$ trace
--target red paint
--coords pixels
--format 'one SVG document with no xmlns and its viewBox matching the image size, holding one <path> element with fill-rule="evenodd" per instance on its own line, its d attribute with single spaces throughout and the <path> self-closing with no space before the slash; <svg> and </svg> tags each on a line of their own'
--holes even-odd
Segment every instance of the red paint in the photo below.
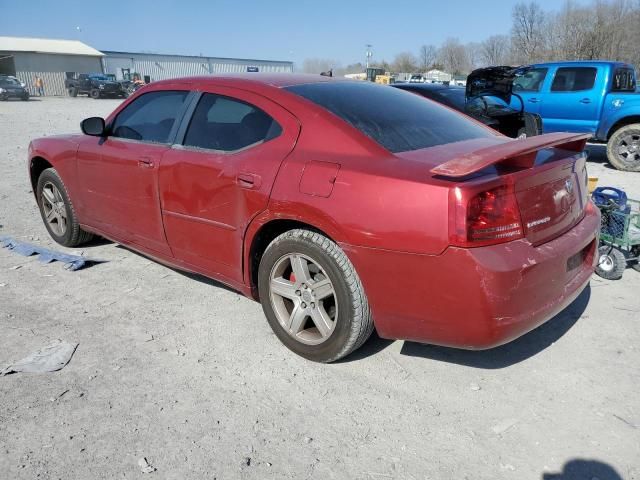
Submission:
<svg viewBox="0 0 640 480">
<path fill-rule="evenodd" d="M 363 282 L 380 336 L 471 348 L 487 348 L 511 340 L 549 319 L 582 291 L 592 273 L 600 213 L 587 202 L 582 136 L 542 136 L 524 141 L 495 136 L 394 155 L 330 113 L 279 87 L 311 81 L 340 81 L 326 77 L 252 74 L 244 76 L 201 77 L 152 83 L 135 93 L 106 120 L 111 121 L 124 106 L 145 92 L 166 89 L 183 89 L 221 93 L 256 105 L 277 120 L 284 130 L 281 136 L 266 143 L 232 154 L 81 136 L 48 137 L 32 141 L 29 158 L 43 157 L 59 170 L 84 227 L 129 246 L 167 264 L 213 277 L 249 295 L 255 294 L 249 255 L 254 238 L 267 223 L 283 219 L 300 221 L 322 231 L 343 247 Z M 520 233 L 512 238 L 500 238 L 500 220 L 519 224 Z M 568 259 L 583 254 L 577 268 L 567 269 Z M 511 217 L 500 216 L 501 209 L 511 209 Z M 486 174 L 473 173 L 486 168 Z"/>
</svg>

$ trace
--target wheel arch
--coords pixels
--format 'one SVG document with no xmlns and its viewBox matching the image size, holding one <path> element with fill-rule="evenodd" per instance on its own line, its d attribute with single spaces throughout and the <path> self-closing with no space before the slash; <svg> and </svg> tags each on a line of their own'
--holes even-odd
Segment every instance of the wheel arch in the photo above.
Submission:
<svg viewBox="0 0 640 480">
<path fill-rule="evenodd" d="M 258 270 L 261 259 L 268 245 L 278 236 L 287 231 L 297 229 L 304 229 L 314 231 L 326 237 L 337 244 L 338 242 L 335 237 L 327 232 L 328 229 L 321 228 L 303 219 L 275 218 L 262 223 L 256 230 L 245 238 L 245 245 L 246 249 L 245 258 L 245 282 L 250 288 L 252 297 L 259 302 L 258 285 Z"/>
<path fill-rule="evenodd" d="M 610 128 L 607 133 L 607 141 L 609 141 L 611 137 L 616 131 L 625 126 L 638 123 L 640 125 L 640 115 L 631 115 L 622 118 L 616 121 Z"/>
<path fill-rule="evenodd" d="M 29 163 L 29 172 L 32 189 L 35 196 L 36 194 L 36 189 L 38 180 L 43 171 L 49 168 L 53 168 L 53 165 L 45 158 L 41 156 L 34 156 Z"/>
</svg>

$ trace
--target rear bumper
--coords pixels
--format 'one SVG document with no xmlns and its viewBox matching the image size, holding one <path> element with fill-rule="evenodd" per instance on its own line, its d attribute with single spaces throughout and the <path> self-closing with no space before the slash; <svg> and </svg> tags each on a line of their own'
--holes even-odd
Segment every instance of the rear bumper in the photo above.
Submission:
<svg viewBox="0 0 640 480">
<path fill-rule="evenodd" d="M 343 246 L 359 274 L 365 288 L 379 335 L 386 338 L 402 339 L 469 349 L 488 349 L 511 341 L 544 323 L 569 305 L 582 291 L 588 283 L 594 268 L 600 222 L 599 212 L 590 203 L 585 216 L 581 222 L 560 237 L 536 247 L 524 239 L 499 245 L 467 249 L 450 247 L 443 254 L 436 256 L 421 255 L 347 246 Z"/>
</svg>

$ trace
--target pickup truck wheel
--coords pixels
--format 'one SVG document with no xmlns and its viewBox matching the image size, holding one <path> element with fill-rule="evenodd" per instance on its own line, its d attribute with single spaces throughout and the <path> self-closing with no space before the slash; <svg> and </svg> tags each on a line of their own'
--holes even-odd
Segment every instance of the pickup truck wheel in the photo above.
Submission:
<svg viewBox="0 0 640 480">
<path fill-rule="evenodd" d="M 68 89 L 68 93 L 70 97 L 77 97 L 78 93 L 77 88 L 73 87 L 71 87 Z"/>
<path fill-rule="evenodd" d="M 67 247 L 74 247 L 85 243 L 93 238 L 92 234 L 81 229 L 74 209 L 62 180 L 55 169 L 50 168 L 43 171 L 38 180 L 36 191 L 37 201 L 43 221 L 51 237 L 58 243 Z"/>
<path fill-rule="evenodd" d="M 97 89 L 92 89 L 90 92 L 90 94 L 91 98 L 95 99 L 99 99 L 100 97 L 100 91 Z"/>
<path fill-rule="evenodd" d="M 341 248 L 335 243 L 321 234 L 310 230 L 296 229 L 281 234 L 268 246 L 260 261 L 258 276 L 259 293 L 264 312 L 272 329 L 281 342 L 296 354 L 313 361 L 328 363 L 340 359 L 361 346 L 373 332 L 373 323 L 364 289 L 352 264 Z"/>
<path fill-rule="evenodd" d="M 624 171 L 640 171 L 640 124 L 631 124 L 616 130 L 609 140 L 607 146 L 607 156 L 609 161 L 616 169 Z"/>
</svg>

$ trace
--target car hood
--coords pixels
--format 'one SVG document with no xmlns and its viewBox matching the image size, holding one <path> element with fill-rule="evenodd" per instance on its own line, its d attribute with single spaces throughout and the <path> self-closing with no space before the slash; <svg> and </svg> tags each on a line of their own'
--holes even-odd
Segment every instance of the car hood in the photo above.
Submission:
<svg viewBox="0 0 640 480">
<path fill-rule="evenodd" d="M 466 100 L 482 96 L 493 96 L 501 99 L 507 104 L 511 103 L 513 80 L 527 72 L 531 67 L 494 66 L 485 68 L 477 69 L 470 73 L 467 79 L 466 90 Z"/>
</svg>

